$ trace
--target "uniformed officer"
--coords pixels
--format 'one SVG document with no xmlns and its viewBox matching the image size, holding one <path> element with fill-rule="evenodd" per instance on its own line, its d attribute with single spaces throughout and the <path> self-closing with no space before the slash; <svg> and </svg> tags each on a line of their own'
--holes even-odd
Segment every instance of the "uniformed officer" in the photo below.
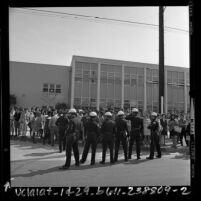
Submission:
<svg viewBox="0 0 201 201">
<path fill-rule="evenodd" d="M 64 115 L 62 111 L 59 112 L 59 117 L 56 122 L 57 123 L 55 123 L 58 128 L 58 135 L 59 151 L 60 153 L 66 149 L 66 138 L 65 134 L 68 122 L 68 120 Z"/>
<path fill-rule="evenodd" d="M 151 140 L 150 149 L 150 153 L 149 157 L 146 158 L 149 159 L 153 159 L 154 157 L 154 148 L 156 147 L 157 152 L 157 156 L 155 157 L 160 158 L 161 158 L 161 152 L 159 140 L 159 124 L 157 120 L 156 121 L 157 115 L 157 113 L 153 112 L 152 111 L 151 118 L 151 122 L 149 126 L 148 125 L 148 129 L 152 130 L 151 131 Z"/>
<path fill-rule="evenodd" d="M 143 119 L 137 116 L 138 112 L 138 110 L 137 108 L 133 108 L 132 111 L 132 113 L 126 117 L 126 120 L 130 120 L 131 122 L 131 130 L 130 135 L 129 148 L 128 159 L 131 159 L 132 152 L 132 148 L 134 143 L 135 140 L 136 142 L 136 148 L 137 160 L 141 159 L 140 156 L 140 147 L 141 137 L 144 136 L 143 121 Z"/>
<path fill-rule="evenodd" d="M 78 123 L 76 118 L 77 114 L 75 109 L 70 109 L 69 111 L 70 115 L 70 119 L 67 128 L 67 130 L 66 135 L 67 133 L 66 140 L 66 161 L 65 165 L 64 165 L 59 169 L 68 169 L 70 167 L 71 159 L 71 155 L 72 149 L 73 149 L 75 160 L 75 165 L 78 166 L 79 166 L 79 151 L 78 147 L 79 133 L 79 123 Z"/>
<path fill-rule="evenodd" d="M 125 161 L 128 161 L 127 150 L 127 138 L 129 134 L 128 126 L 126 120 L 124 118 L 124 113 L 123 111 L 119 111 L 117 114 L 117 119 L 115 120 L 116 124 L 116 128 L 117 130 L 115 138 L 115 151 L 114 162 L 117 162 L 118 158 L 118 154 L 120 143 L 122 143 L 123 149 L 124 151 Z"/>
<path fill-rule="evenodd" d="M 85 130 L 86 138 L 85 144 L 82 156 L 82 160 L 81 158 L 80 163 L 84 163 L 86 160 L 90 146 L 91 146 L 92 153 L 91 158 L 91 165 L 94 165 L 95 163 L 95 156 L 96 150 L 97 140 L 99 136 L 99 129 L 98 124 L 96 120 L 97 116 L 97 113 L 95 112 L 90 112 L 89 117 L 90 115 L 90 119 L 86 122 L 84 126 Z"/>
<path fill-rule="evenodd" d="M 114 163 L 113 156 L 114 139 L 116 131 L 116 127 L 115 123 L 112 119 L 112 114 L 110 112 L 106 112 L 105 115 L 105 119 L 102 124 L 101 128 L 102 142 L 102 160 L 100 163 L 103 164 L 105 164 L 105 160 L 106 154 L 107 146 L 109 146 L 110 154 L 110 163 L 112 164 Z"/>
</svg>

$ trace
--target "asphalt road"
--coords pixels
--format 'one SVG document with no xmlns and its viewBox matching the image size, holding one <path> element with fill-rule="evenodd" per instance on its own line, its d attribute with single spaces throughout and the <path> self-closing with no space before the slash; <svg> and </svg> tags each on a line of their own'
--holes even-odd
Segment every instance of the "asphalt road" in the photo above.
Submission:
<svg viewBox="0 0 201 201">
<path fill-rule="evenodd" d="M 175 186 L 190 185 L 190 158 L 186 147 L 178 147 L 178 149 L 167 149 L 161 153 L 163 154 L 161 159 L 147 160 L 146 158 L 150 153 L 146 150 L 142 150 L 141 160 L 137 161 L 135 152 L 133 154 L 132 159 L 127 162 L 124 162 L 124 157 L 122 152 L 120 150 L 119 161 L 113 165 L 110 165 L 109 160 L 109 150 L 107 151 L 106 164 L 104 165 L 99 164 L 99 161 L 101 161 L 102 153 L 99 147 L 96 154 L 96 162 L 95 166 L 90 166 L 90 158 L 91 154 L 89 153 L 87 162 L 79 167 L 74 165 L 74 156 L 72 155 L 71 167 L 67 170 L 59 170 L 59 167 L 63 165 L 65 161 L 65 153 L 58 153 L 58 144 L 53 147 L 47 145 L 43 145 L 40 143 L 34 144 L 29 141 L 11 140 L 11 186 L 16 187 L 44 187 L 49 186 L 53 187 L 74 186 L 156 186 Z M 83 148 L 80 146 L 80 156 L 81 156 Z"/>
</svg>

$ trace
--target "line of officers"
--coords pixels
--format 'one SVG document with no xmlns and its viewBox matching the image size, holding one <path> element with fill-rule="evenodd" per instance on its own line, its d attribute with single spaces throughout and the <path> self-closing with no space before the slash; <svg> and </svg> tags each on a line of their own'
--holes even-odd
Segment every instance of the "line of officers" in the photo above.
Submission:
<svg viewBox="0 0 201 201">
<path fill-rule="evenodd" d="M 67 124 L 66 128 L 62 128 L 61 124 L 66 120 L 61 116 L 60 120 L 58 120 L 59 134 L 65 130 L 66 144 L 65 148 L 66 152 L 66 160 L 65 164 L 58 169 L 69 169 L 71 162 L 71 157 L 72 149 L 74 154 L 75 160 L 75 165 L 78 166 L 81 164 L 85 163 L 90 148 L 91 146 L 91 161 L 90 165 L 94 165 L 95 163 L 96 148 L 98 143 L 102 143 L 102 159 L 99 164 L 105 164 L 107 147 L 109 147 L 110 155 L 110 163 L 113 164 L 118 161 L 118 155 L 120 144 L 122 144 L 124 153 L 124 160 L 127 161 L 131 158 L 132 154 L 132 150 L 134 142 L 136 142 L 136 148 L 137 160 L 140 160 L 141 145 L 141 141 L 144 136 L 143 123 L 143 119 L 137 116 L 138 114 L 138 109 L 133 107 L 131 114 L 125 116 L 123 111 L 119 111 L 115 120 L 112 119 L 112 114 L 106 111 L 104 120 L 100 127 L 97 120 L 98 118 L 96 112 L 89 112 L 90 119 L 84 123 L 85 137 L 85 143 L 84 148 L 81 159 L 79 159 L 79 150 L 78 146 L 79 136 L 81 125 L 80 127 L 81 122 L 77 119 L 76 109 L 69 109 L 70 116 L 69 120 Z M 150 154 L 147 159 L 154 159 L 154 149 L 156 148 L 157 153 L 156 157 L 161 159 L 161 151 L 159 141 L 159 124 L 156 119 L 157 113 L 153 112 L 151 115 L 151 121 L 148 127 L 151 133 Z M 127 120 L 131 120 L 131 130 L 128 129 Z M 113 154 L 113 148 L 116 151 Z"/>
</svg>

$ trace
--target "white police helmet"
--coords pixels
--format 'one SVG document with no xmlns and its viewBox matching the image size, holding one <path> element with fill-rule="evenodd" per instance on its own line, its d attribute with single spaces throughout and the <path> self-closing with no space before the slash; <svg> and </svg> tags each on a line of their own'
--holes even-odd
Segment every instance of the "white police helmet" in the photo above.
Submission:
<svg viewBox="0 0 201 201">
<path fill-rule="evenodd" d="M 157 117 L 157 113 L 156 112 L 152 112 L 151 115 L 152 116 L 153 116 Z"/>
<path fill-rule="evenodd" d="M 118 116 L 123 115 L 124 115 L 124 112 L 123 111 L 119 111 L 117 114 Z"/>
<path fill-rule="evenodd" d="M 76 113 L 76 109 L 73 108 L 69 110 L 69 113 Z"/>
<path fill-rule="evenodd" d="M 90 117 L 96 117 L 97 115 L 97 113 L 95 112 L 90 112 L 89 116 L 90 114 Z"/>
<path fill-rule="evenodd" d="M 105 115 L 106 116 L 110 116 L 111 118 L 112 114 L 110 112 L 106 112 Z"/>
<path fill-rule="evenodd" d="M 137 108 L 133 108 L 132 111 L 133 112 L 139 112 Z"/>
</svg>

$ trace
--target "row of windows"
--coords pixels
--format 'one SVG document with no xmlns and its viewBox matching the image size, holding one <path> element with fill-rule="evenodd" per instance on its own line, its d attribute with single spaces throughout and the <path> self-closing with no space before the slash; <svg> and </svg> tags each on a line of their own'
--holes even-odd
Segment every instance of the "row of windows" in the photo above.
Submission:
<svg viewBox="0 0 201 201">
<path fill-rule="evenodd" d="M 156 69 L 151 69 L 147 68 L 146 71 L 146 80 L 148 83 L 153 82 L 154 83 L 158 83 L 159 79 L 159 71 Z"/>
<path fill-rule="evenodd" d="M 61 93 L 61 84 L 51 84 L 45 83 L 44 82 L 42 91 L 44 92 L 57 93 Z"/>
<path fill-rule="evenodd" d="M 167 71 L 167 83 L 169 84 L 180 85 L 184 85 L 184 72 L 169 71 Z"/>
</svg>

